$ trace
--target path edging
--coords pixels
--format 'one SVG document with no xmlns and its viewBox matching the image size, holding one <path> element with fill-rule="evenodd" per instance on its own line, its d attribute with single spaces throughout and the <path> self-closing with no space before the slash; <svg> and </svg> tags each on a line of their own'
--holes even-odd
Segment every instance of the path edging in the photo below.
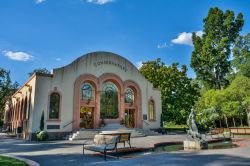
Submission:
<svg viewBox="0 0 250 166">
<path fill-rule="evenodd" d="M 12 158 L 20 160 L 25 162 L 26 163 L 30 166 L 40 166 L 40 164 L 32 160 L 20 157 L 9 155 L 1 154 L 1 156 L 9 157 Z"/>
</svg>

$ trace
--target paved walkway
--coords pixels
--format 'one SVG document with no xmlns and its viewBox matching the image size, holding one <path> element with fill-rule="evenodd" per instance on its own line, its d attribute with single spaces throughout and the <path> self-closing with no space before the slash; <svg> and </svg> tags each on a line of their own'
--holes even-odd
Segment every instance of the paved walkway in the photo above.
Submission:
<svg viewBox="0 0 250 166">
<path fill-rule="evenodd" d="M 234 165 L 250 165 L 250 141 L 244 141 L 240 142 L 247 146 L 240 148 L 217 150 L 185 151 L 157 154 L 146 155 L 142 157 L 133 158 L 127 159 L 120 158 L 119 160 L 115 158 L 109 158 L 107 162 L 103 161 L 103 156 L 95 154 L 89 151 L 87 155 L 82 155 L 82 141 L 72 141 L 74 142 L 66 141 L 38 142 L 31 142 L 9 138 L 0 135 L 0 154 L 13 155 L 30 159 L 35 161 L 41 164 L 41 166 L 64 165 L 74 165 L 72 166 L 81 165 L 110 165 L 114 166 L 119 165 L 133 166 L 131 165 L 140 166 L 148 166 L 155 165 L 159 166 L 168 165 L 191 165 L 193 166 L 198 165 L 204 165 L 208 166 L 213 165 L 225 165 L 229 166 Z M 155 136 L 136 138 L 131 138 L 132 146 L 143 147 L 150 147 L 156 143 L 162 142 L 183 141 L 186 137 L 183 135 L 166 135 L 162 136 Z"/>
</svg>

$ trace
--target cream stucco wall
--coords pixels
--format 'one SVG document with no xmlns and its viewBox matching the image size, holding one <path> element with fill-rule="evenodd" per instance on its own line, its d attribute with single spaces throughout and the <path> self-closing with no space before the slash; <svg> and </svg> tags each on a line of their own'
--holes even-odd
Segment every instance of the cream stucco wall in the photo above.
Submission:
<svg viewBox="0 0 250 166">
<path fill-rule="evenodd" d="M 119 76 L 122 81 L 131 80 L 135 81 L 139 86 L 141 91 L 142 101 L 142 106 L 141 104 L 143 114 L 148 114 L 148 100 L 152 97 L 155 102 L 156 116 L 156 121 L 152 122 L 146 121 L 149 125 L 143 122 L 143 128 L 155 128 L 160 127 L 161 103 L 161 96 L 160 91 L 153 88 L 152 84 L 148 81 L 144 77 L 133 64 L 126 59 L 118 55 L 112 53 L 104 52 L 95 52 L 80 57 L 70 64 L 61 68 L 53 69 L 53 77 L 47 76 L 37 76 L 36 78 L 35 95 L 33 103 L 34 107 L 33 116 L 33 123 L 32 131 L 35 131 L 39 129 L 40 120 L 42 111 L 44 110 L 45 116 L 45 120 L 47 120 L 48 106 L 48 97 L 51 92 L 56 90 L 60 93 L 62 97 L 61 102 L 61 117 L 60 121 L 46 121 L 46 124 L 56 124 L 60 125 L 60 130 L 52 129 L 54 130 L 49 130 L 50 132 L 67 131 L 72 131 L 72 126 L 71 124 L 64 128 L 64 126 L 72 121 L 73 117 L 73 105 L 74 87 L 75 81 L 80 75 L 85 74 L 90 74 L 96 76 L 97 78 L 106 73 L 113 73 Z"/>
<path fill-rule="evenodd" d="M 15 108 L 16 112 L 18 109 L 18 105 L 22 103 L 24 104 L 25 98 L 27 99 L 27 106 L 24 110 L 26 113 L 26 117 L 28 120 L 28 131 L 29 133 L 33 132 L 33 125 L 35 121 L 34 118 L 35 114 L 34 110 L 35 102 L 35 98 L 36 76 L 34 75 L 31 77 L 30 77 L 28 81 L 11 97 L 11 107 L 14 108 Z M 19 122 L 21 121 L 14 118 L 13 122 L 14 121 L 18 121 Z M 14 124 L 15 129 L 18 125 Z M 13 111 L 13 114 L 17 114 L 17 112 L 14 113 Z M 20 107 L 19 110 L 21 110 Z M 28 117 L 29 115 L 29 119 Z"/>
</svg>

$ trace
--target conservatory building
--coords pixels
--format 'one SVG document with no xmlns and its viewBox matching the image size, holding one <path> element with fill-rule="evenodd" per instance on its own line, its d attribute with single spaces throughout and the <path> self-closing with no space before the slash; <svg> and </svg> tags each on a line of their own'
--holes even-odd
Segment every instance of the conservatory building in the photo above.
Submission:
<svg viewBox="0 0 250 166">
<path fill-rule="evenodd" d="M 68 133 L 84 129 L 92 129 L 99 128 L 105 124 L 116 123 L 121 123 L 128 128 L 141 128 L 146 129 L 159 128 L 161 119 L 161 94 L 159 89 L 155 89 L 151 83 L 146 79 L 130 61 L 116 54 L 107 52 L 93 52 L 80 57 L 68 65 L 56 69 L 50 74 L 35 73 L 29 79 L 10 99 L 6 104 L 5 111 L 5 126 L 14 132 L 19 132 L 23 133 L 24 138 L 30 138 L 36 131 L 40 130 L 40 122 L 44 118 L 44 130 L 48 132 L 50 136 L 62 136 Z"/>
</svg>

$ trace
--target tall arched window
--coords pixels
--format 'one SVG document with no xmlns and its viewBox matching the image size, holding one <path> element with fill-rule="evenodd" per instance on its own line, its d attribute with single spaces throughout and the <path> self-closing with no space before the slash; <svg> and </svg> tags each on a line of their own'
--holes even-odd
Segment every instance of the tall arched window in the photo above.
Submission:
<svg viewBox="0 0 250 166">
<path fill-rule="evenodd" d="M 94 96 L 93 93 L 94 95 L 94 90 L 93 86 L 89 83 L 88 82 L 84 82 L 81 89 L 81 99 L 84 100 L 93 100 Z"/>
<path fill-rule="evenodd" d="M 149 121 L 155 121 L 156 120 L 155 105 L 153 100 L 151 99 L 149 102 L 148 106 L 150 107 L 148 109 L 149 113 Z"/>
<path fill-rule="evenodd" d="M 54 92 L 50 94 L 50 100 L 49 119 L 59 119 L 59 115 L 60 103 L 60 94 L 56 92 Z"/>
<path fill-rule="evenodd" d="M 108 81 L 104 83 L 103 86 L 102 90 L 105 91 L 110 92 L 110 91 L 114 92 L 118 92 L 118 88 L 117 87 L 113 82 L 109 81 Z"/>
<path fill-rule="evenodd" d="M 126 88 L 125 93 L 125 103 L 130 103 L 130 104 L 134 103 L 135 96 L 134 95 L 134 91 L 130 88 Z"/>
<path fill-rule="evenodd" d="M 114 119 L 118 118 L 119 114 L 118 113 L 118 89 L 116 85 L 113 82 L 109 81 L 107 82 L 105 82 L 102 87 L 101 100 L 101 118 L 105 118 Z"/>
</svg>

